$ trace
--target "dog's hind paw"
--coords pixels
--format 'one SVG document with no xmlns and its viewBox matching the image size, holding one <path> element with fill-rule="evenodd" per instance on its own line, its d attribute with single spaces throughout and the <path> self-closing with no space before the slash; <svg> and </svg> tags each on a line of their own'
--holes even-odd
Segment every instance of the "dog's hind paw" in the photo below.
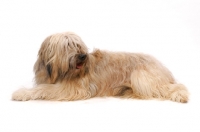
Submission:
<svg viewBox="0 0 200 132">
<path fill-rule="evenodd" d="M 30 91 L 27 89 L 24 88 L 20 89 L 16 91 L 12 94 L 12 100 L 21 101 L 26 101 L 31 99 Z"/>
<path fill-rule="evenodd" d="M 173 101 L 183 103 L 187 103 L 188 102 L 188 98 L 189 94 L 186 90 L 181 90 L 173 92 L 170 99 Z"/>
</svg>

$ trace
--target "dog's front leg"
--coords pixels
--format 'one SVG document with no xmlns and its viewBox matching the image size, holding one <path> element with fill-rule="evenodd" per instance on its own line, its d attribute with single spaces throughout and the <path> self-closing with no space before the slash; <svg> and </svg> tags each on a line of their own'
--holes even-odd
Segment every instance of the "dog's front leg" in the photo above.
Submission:
<svg viewBox="0 0 200 132">
<path fill-rule="evenodd" d="M 56 84 L 41 84 L 31 89 L 29 89 L 23 88 L 16 91 L 12 94 L 12 100 L 20 101 L 35 100 L 54 100 L 56 101 L 61 100 L 65 101 L 74 100 L 81 100 L 90 98 L 91 96 L 90 92 L 87 90 L 86 90 L 79 88 L 70 88 L 62 87 L 62 85 Z"/>
<path fill-rule="evenodd" d="M 20 88 L 22 89 L 19 89 L 12 94 L 12 100 L 21 101 L 26 101 L 31 99 L 31 95 L 32 91 L 31 93 L 32 89 Z"/>
<path fill-rule="evenodd" d="M 58 95 L 57 95 L 60 90 L 61 90 L 58 85 L 54 84 L 41 84 L 31 89 L 29 89 L 23 88 L 16 91 L 12 94 L 12 100 L 22 101 L 33 100 L 47 100 L 45 99 L 52 100 L 56 100 L 57 97 L 58 99 Z"/>
</svg>

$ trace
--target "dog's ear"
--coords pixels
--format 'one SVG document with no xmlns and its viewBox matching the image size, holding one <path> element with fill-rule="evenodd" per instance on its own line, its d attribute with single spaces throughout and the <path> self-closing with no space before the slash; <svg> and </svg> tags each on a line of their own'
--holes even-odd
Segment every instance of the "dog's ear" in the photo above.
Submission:
<svg viewBox="0 0 200 132">
<path fill-rule="evenodd" d="M 49 63 L 46 67 L 48 73 L 51 78 L 52 71 L 52 67 Z"/>
<path fill-rule="evenodd" d="M 58 67 L 53 65 L 54 64 L 47 64 L 46 66 L 45 64 L 46 71 L 48 75 L 48 79 L 49 83 L 53 83 L 51 84 L 55 83 L 59 76 L 58 71 Z"/>
<path fill-rule="evenodd" d="M 34 68 L 35 76 L 35 80 L 36 84 L 42 84 L 46 83 L 47 84 L 51 84 L 55 83 L 58 77 L 58 71 L 56 67 L 51 64 L 47 64 L 47 66 L 39 57 L 38 59 L 35 63 Z"/>
<path fill-rule="evenodd" d="M 34 68 L 35 76 L 35 80 L 36 84 L 45 84 L 43 83 L 50 84 L 55 83 L 56 80 L 58 76 L 58 74 L 54 67 L 50 64 L 48 64 L 46 65 L 44 61 L 39 57 L 38 57 L 37 61 L 35 63 Z"/>
<path fill-rule="evenodd" d="M 97 61 L 101 60 L 103 55 L 102 54 L 100 50 L 98 49 L 94 49 L 93 53 L 92 54 L 96 59 Z"/>
<path fill-rule="evenodd" d="M 36 85 L 37 84 L 50 83 L 50 77 L 46 67 L 44 63 L 44 61 L 43 61 L 38 57 L 37 61 L 36 61 L 34 66 L 35 80 Z"/>
</svg>

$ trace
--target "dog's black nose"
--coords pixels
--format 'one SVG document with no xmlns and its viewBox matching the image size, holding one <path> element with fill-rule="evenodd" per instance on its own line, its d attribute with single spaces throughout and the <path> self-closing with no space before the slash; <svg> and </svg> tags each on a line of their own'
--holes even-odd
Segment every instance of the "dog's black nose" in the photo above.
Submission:
<svg viewBox="0 0 200 132">
<path fill-rule="evenodd" d="M 85 54 L 80 54 L 78 57 L 79 59 L 83 61 L 84 60 L 86 59 L 87 55 Z"/>
</svg>

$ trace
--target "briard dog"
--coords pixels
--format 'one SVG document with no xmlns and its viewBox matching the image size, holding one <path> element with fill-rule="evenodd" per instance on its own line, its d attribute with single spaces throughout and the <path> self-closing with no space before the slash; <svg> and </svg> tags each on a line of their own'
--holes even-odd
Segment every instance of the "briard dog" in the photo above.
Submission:
<svg viewBox="0 0 200 132">
<path fill-rule="evenodd" d="M 30 89 L 23 88 L 18 90 L 13 93 L 12 98 L 14 100 L 20 101 L 35 100 L 60 100 L 67 101 L 88 99 L 94 97 L 102 97 L 111 96 L 124 98 L 149 99 L 157 98 L 163 100 L 170 100 L 178 102 L 185 103 L 188 101 L 188 92 L 185 86 L 176 82 L 170 71 L 152 56 L 140 53 L 114 52 L 104 51 L 97 49 L 90 53 L 88 53 L 88 49 L 80 37 L 72 32 L 67 32 L 63 33 L 57 33 L 46 38 L 42 44 L 38 53 L 38 57 L 34 66 L 35 80 L 35 84 L 34 88 Z"/>
</svg>

